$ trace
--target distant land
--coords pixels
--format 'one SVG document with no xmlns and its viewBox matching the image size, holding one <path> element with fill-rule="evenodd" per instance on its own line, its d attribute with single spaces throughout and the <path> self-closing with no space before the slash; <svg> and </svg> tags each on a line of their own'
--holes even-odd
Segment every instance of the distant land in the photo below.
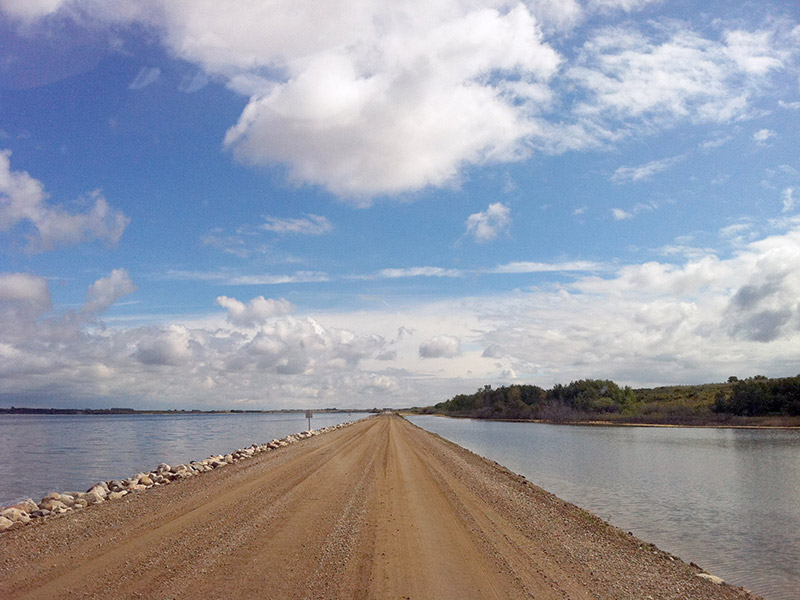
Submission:
<svg viewBox="0 0 800 600">
<path fill-rule="evenodd" d="M 305 409 L 244 410 L 192 410 L 178 409 L 156 410 L 140 410 L 129 408 L 88 409 L 66 408 L 36 408 L 16 407 L 12 406 L 7 408 L 0 407 L 0 414 L 35 414 L 58 415 L 116 415 L 139 414 L 163 414 L 167 415 L 174 414 L 276 414 L 305 413 Z M 337 413 L 366 412 L 380 412 L 376 409 L 325 408 L 312 410 L 313 413 Z"/>
<path fill-rule="evenodd" d="M 528 420 L 558 423 L 587 423 L 700 426 L 785 426 L 800 427 L 800 377 L 773 378 L 758 375 L 744 379 L 731 376 L 726 383 L 667 386 L 645 389 L 622 387 L 609 380 L 589 379 L 574 381 L 566 385 L 558 384 L 547 390 L 534 385 L 515 385 L 493 388 L 487 385 L 471 394 L 460 394 L 433 406 L 410 409 L 416 413 L 499 420 Z"/>
</svg>

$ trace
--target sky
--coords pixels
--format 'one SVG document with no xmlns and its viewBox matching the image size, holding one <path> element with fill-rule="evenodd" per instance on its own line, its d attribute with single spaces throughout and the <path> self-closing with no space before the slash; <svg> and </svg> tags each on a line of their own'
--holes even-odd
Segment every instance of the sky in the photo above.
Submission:
<svg viewBox="0 0 800 600">
<path fill-rule="evenodd" d="M 566 383 L 596 377 L 636 387 L 725 381 L 730 376 L 794 376 L 800 371 L 800 6 L 796 1 L 658 0 L 305 0 L 141 0 L 0 0 L 0 405 L 212 409 L 426 406 L 489 385 Z"/>
</svg>

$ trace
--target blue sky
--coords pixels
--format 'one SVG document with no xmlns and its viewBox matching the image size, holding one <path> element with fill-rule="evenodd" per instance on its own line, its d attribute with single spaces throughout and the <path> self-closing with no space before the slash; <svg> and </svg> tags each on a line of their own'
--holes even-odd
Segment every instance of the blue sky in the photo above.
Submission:
<svg viewBox="0 0 800 600">
<path fill-rule="evenodd" d="M 425 405 L 488 384 L 533 383 L 543 386 L 596 376 L 635 386 L 721 381 L 732 375 L 792 376 L 800 372 L 800 68 L 800 6 L 794 1 L 745 3 L 642 0 L 414 1 L 283 2 L 0 0 L 0 405 L 222 408 Z"/>
</svg>

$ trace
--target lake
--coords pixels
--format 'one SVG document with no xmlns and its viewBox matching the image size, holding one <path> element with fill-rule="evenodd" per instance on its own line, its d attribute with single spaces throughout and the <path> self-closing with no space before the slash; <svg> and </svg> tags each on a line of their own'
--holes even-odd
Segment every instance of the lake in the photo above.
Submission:
<svg viewBox="0 0 800 600">
<path fill-rule="evenodd" d="M 50 491 L 83 491 L 96 481 L 125 478 L 154 468 L 160 463 L 177 464 L 203 459 L 213 454 L 223 454 L 257 443 L 262 443 L 307 429 L 308 423 L 303 413 L 264 414 L 87 415 L 0 415 L 0 508 L 30 496 L 37 501 Z M 355 413 L 315 413 L 311 422 L 314 429 L 362 418 L 368 414 Z"/>
<path fill-rule="evenodd" d="M 741 585 L 771 600 L 797 600 L 800 587 L 800 430 L 767 430 L 576 426 L 500 422 L 415 415 L 408 420 L 505 466 L 565 500 L 586 508 L 609 522 L 736 585 Z"/>
</svg>

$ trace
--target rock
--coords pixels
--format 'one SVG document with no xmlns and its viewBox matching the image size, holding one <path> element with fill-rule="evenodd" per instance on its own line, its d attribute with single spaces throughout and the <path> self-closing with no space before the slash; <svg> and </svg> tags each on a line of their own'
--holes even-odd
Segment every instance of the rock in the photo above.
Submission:
<svg viewBox="0 0 800 600">
<path fill-rule="evenodd" d="M 28 513 L 29 513 L 38 509 L 37 503 L 30 498 L 27 499 L 14 505 L 12 505 L 7 508 L 17 508 Z"/>
<path fill-rule="evenodd" d="M 108 493 L 108 487 L 105 483 L 101 484 L 97 484 L 91 487 L 86 493 L 93 493 L 98 495 L 102 498 L 105 498 Z"/>
<path fill-rule="evenodd" d="M 47 516 L 51 514 L 50 511 L 43 509 L 38 509 L 36 510 L 31 512 L 30 515 L 33 518 L 39 518 Z"/>
<path fill-rule="evenodd" d="M 127 495 L 128 492 L 124 490 L 120 491 L 116 491 L 112 492 L 108 495 L 108 499 L 111 500 L 115 500 Z"/>
<path fill-rule="evenodd" d="M 60 500 L 60 493 L 56 492 L 52 492 L 45 495 L 42 499 L 42 501 L 49 500 Z"/>
<path fill-rule="evenodd" d="M 40 509 L 44 509 L 56 513 L 66 512 L 68 508 L 67 505 L 59 500 L 48 498 L 50 499 L 45 499 L 38 505 Z"/>
<path fill-rule="evenodd" d="M 154 483 L 152 479 L 148 476 L 144 475 L 139 478 L 138 483 L 141 485 L 148 486 L 148 487 L 153 485 Z"/>
<path fill-rule="evenodd" d="M 131 484 L 127 489 L 127 491 L 131 492 L 136 491 L 141 491 L 147 489 L 147 486 L 140 484 Z"/>
<path fill-rule="evenodd" d="M 75 498 L 71 495 L 64 493 L 60 493 L 59 501 L 66 505 L 69 509 L 75 505 Z"/>
<path fill-rule="evenodd" d="M 712 582 L 716 584 L 721 584 L 725 583 L 723 579 L 717 576 L 707 573 L 697 573 L 696 576 L 707 580 Z"/>
<path fill-rule="evenodd" d="M 74 505 L 73 508 L 84 508 L 88 505 L 88 501 L 83 497 L 76 497 L 74 501 Z"/>
<path fill-rule="evenodd" d="M 9 519 L 5 517 L 0 516 L 0 531 L 5 531 L 10 528 L 14 526 L 14 522 Z"/>
<path fill-rule="evenodd" d="M 10 507 L 0 511 L 0 516 L 1 516 L 15 523 L 27 523 L 31 520 L 28 512 L 21 510 L 17 508 Z"/>
<path fill-rule="evenodd" d="M 125 488 L 122 481 L 118 480 L 112 480 L 108 482 L 108 485 L 110 492 L 117 492 Z"/>
<path fill-rule="evenodd" d="M 101 495 L 100 493 L 96 491 L 92 488 L 89 492 L 85 493 L 82 497 L 87 503 L 89 505 L 100 503 L 105 500 L 106 496 L 105 494 Z"/>
</svg>

